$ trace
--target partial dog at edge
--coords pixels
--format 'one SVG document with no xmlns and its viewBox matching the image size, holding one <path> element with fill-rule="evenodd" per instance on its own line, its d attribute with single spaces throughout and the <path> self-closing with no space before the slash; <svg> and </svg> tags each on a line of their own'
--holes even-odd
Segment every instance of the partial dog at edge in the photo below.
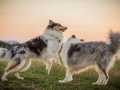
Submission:
<svg viewBox="0 0 120 90">
<path fill-rule="evenodd" d="M 120 57 L 119 53 L 120 51 L 120 32 L 116 32 L 110 31 L 108 35 L 108 38 L 106 42 L 97 42 L 99 41 L 93 42 L 83 42 L 83 43 L 79 41 L 80 40 L 74 37 L 69 38 L 66 43 L 65 43 L 61 52 L 62 56 L 62 59 L 65 66 L 67 70 L 66 72 L 66 76 L 64 80 L 59 80 L 60 83 L 63 83 L 74 80 L 73 79 L 72 76 L 73 74 L 77 74 L 84 71 L 92 66 L 94 66 L 95 70 L 98 72 L 99 76 L 98 80 L 94 83 L 92 84 L 102 85 L 106 85 L 109 78 L 108 72 L 113 65 L 115 60 L 116 60 L 116 57 Z"/>
<path fill-rule="evenodd" d="M 26 70 L 30 67 L 31 63 L 31 59 L 29 58 L 35 58 L 42 59 L 46 65 L 46 69 L 49 75 L 50 70 L 52 66 L 52 59 L 54 59 L 57 64 L 61 65 L 60 60 L 59 62 L 59 58 L 57 54 L 59 52 L 61 44 L 61 42 L 63 39 L 63 35 L 62 33 L 68 28 L 66 27 L 65 27 L 58 23 L 54 23 L 53 21 L 49 20 L 49 24 L 45 30 L 42 35 L 39 36 L 26 42 L 14 47 L 14 48 L 7 49 L 3 48 L 0 48 L 0 57 L 3 59 L 10 59 L 7 67 L 3 76 L 2 77 L 2 81 L 7 81 L 7 78 L 6 78 L 8 74 L 13 73 L 14 73 L 18 80 L 19 79 L 25 79 L 22 77 L 20 77 L 19 72 L 25 71 Z"/>
</svg>

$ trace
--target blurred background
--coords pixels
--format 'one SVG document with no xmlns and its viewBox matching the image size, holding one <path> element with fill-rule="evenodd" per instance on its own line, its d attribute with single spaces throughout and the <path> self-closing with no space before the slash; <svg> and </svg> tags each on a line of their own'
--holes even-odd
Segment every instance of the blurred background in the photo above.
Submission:
<svg viewBox="0 0 120 90">
<path fill-rule="evenodd" d="M 37 36 L 42 34 L 45 28 L 47 27 L 49 20 L 54 20 L 52 21 L 60 23 L 64 26 L 68 27 L 68 30 L 64 32 L 64 38 L 63 42 L 65 42 L 70 36 L 74 34 L 77 37 L 81 39 L 85 39 L 87 41 L 105 41 L 109 29 L 111 29 L 114 31 L 120 31 L 120 0 L 0 0 L 0 40 L 3 41 L 13 43 L 18 43 L 17 42 L 21 43 L 31 39 Z"/>
</svg>

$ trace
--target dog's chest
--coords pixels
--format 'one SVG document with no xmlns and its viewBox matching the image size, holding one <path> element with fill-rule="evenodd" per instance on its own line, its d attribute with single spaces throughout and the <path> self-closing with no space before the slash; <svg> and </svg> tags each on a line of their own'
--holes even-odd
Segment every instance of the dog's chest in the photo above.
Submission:
<svg viewBox="0 0 120 90">
<path fill-rule="evenodd" d="M 48 40 L 48 47 L 47 48 L 51 50 L 51 51 L 56 53 L 57 52 L 60 50 L 61 46 L 61 42 L 60 42 L 57 40 Z"/>
</svg>

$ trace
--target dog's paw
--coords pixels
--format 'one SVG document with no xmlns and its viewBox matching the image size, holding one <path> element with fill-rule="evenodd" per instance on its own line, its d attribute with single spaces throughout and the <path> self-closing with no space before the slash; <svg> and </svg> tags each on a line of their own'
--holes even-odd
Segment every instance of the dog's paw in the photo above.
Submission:
<svg viewBox="0 0 120 90">
<path fill-rule="evenodd" d="M 16 79 L 24 80 L 24 78 L 22 77 L 20 77 Z"/>
<path fill-rule="evenodd" d="M 73 80 L 73 78 L 71 78 L 66 81 L 69 82 Z"/>
<path fill-rule="evenodd" d="M 61 63 L 59 61 L 58 65 L 61 66 Z"/>
<path fill-rule="evenodd" d="M 2 81 L 7 81 L 7 78 L 2 78 Z"/>
<path fill-rule="evenodd" d="M 63 80 L 60 80 L 57 82 L 62 83 L 67 83 Z"/>
<path fill-rule="evenodd" d="M 106 85 L 108 83 L 106 82 L 102 82 L 101 85 Z"/>
<path fill-rule="evenodd" d="M 100 83 L 95 83 L 97 82 L 91 84 L 95 85 L 103 85 Z"/>
<path fill-rule="evenodd" d="M 50 73 L 51 72 L 47 69 L 46 68 L 46 72 L 49 76 Z"/>
<path fill-rule="evenodd" d="M 97 83 L 92 83 L 93 85 L 97 85 Z"/>
</svg>

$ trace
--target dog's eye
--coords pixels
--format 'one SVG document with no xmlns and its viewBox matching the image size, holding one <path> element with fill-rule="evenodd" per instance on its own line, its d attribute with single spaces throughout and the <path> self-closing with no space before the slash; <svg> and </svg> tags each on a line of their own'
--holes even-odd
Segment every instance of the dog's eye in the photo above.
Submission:
<svg viewBox="0 0 120 90">
<path fill-rule="evenodd" d="M 57 26 L 61 26 L 61 24 L 57 24 Z"/>
<path fill-rule="evenodd" d="M 62 26 L 60 23 L 59 26 Z"/>
</svg>

